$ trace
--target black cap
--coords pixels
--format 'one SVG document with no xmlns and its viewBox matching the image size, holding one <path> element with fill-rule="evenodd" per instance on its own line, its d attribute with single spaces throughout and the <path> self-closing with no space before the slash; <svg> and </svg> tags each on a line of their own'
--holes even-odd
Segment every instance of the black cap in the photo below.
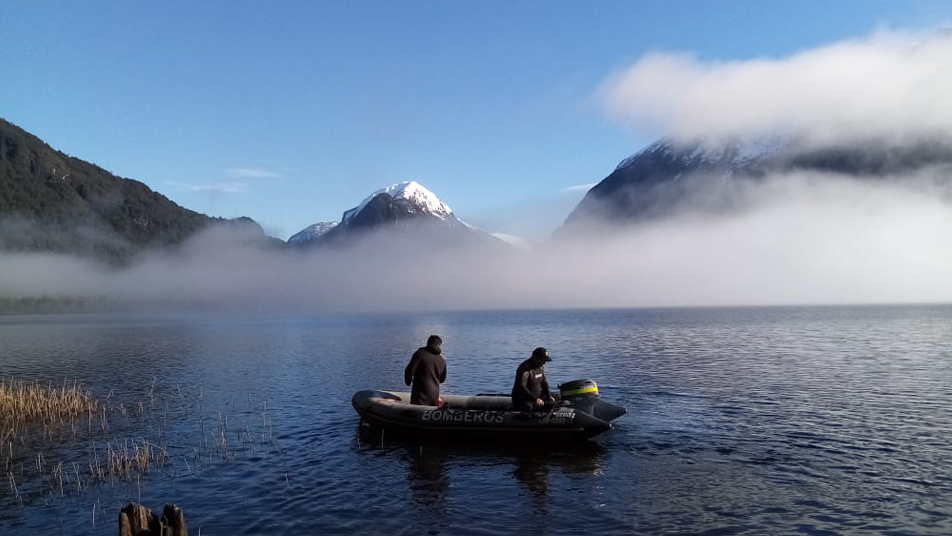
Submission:
<svg viewBox="0 0 952 536">
<path fill-rule="evenodd" d="M 542 347 L 537 347 L 532 353 L 532 358 L 542 358 L 546 363 L 552 360 L 546 348 Z"/>
</svg>

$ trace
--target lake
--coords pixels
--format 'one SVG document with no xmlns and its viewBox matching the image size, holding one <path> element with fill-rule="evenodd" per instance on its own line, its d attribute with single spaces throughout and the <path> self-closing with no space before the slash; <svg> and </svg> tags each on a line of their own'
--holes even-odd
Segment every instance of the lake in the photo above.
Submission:
<svg viewBox="0 0 952 536">
<path fill-rule="evenodd" d="M 540 534 L 885 534 L 952 535 L 952 305 L 905 306 L 729 308 L 362 314 L 289 317 L 185 313 L 0 316 L 0 376 L 61 385 L 75 381 L 109 406 L 106 425 L 92 418 L 34 437 L 0 444 L 6 475 L 0 489 L 1 534 L 116 534 L 119 507 L 136 500 L 157 511 L 167 501 L 183 507 L 190 534 L 506 534 L 524 530 Z M 516 366 L 537 346 L 546 346 L 554 360 L 545 367 L 551 384 L 582 378 L 597 380 L 602 398 L 629 408 L 614 429 L 582 446 L 540 444 L 528 447 L 424 444 L 362 432 L 349 399 L 362 388 L 403 389 L 403 367 L 430 333 L 441 334 L 449 371 L 444 393 L 508 392 Z M 160 454 L 146 472 L 123 478 L 90 478 L 91 468 L 110 451 L 148 447 Z M 48 468 L 62 461 L 64 470 L 55 478 Z"/>
</svg>

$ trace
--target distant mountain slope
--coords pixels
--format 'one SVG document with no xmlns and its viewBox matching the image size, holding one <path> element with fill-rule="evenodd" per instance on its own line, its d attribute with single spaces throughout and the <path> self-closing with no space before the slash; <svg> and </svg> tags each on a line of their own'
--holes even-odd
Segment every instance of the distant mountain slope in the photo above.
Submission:
<svg viewBox="0 0 952 536">
<path fill-rule="evenodd" d="M 752 142 L 725 142 L 717 144 L 679 144 L 666 140 L 659 141 L 620 163 L 613 172 L 591 189 L 566 219 L 562 230 L 581 228 L 590 223 L 626 224 L 668 216 L 687 205 L 715 211 L 729 209 L 736 200 L 730 188 L 744 181 L 756 181 L 772 174 L 799 172 L 833 173 L 867 179 L 908 175 L 927 169 L 952 177 L 952 142 L 944 140 L 904 141 L 892 144 L 872 143 L 819 147 L 801 144 L 789 139 L 771 139 Z"/>
<path fill-rule="evenodd" d="M 303 245 L 316 240 L 338 225 L 338 222 L 334 221 L 328 222 L 319 222 L 311 225 L 290 237 L 287 242 L 290 245 Z"/>
<path fill-rule="evenodd" d="M 177 244 L 211 224 L 231 221 L 207 216 L 182 207 L 138 181 L 117 177 L 97 166 L 55 150 L 35 136 L 0 118 L 0 251 L 49 251 L 93 256 L 110 260 L 124 260 L 147 248 Z M 232 222 L 239 227 L 261 229 L 252 220 L 241 218 Z"/>
<path fill-rule="evenodd" d="M 372 193 L 356 206 L 344 212 L 340 223 L 328 222 L 312 225 L 291 237 L 289 244 L 301 247 L 329 245 L 347 246 L 372 232 L 387 232 L 396 237 L 432 241 L 447 245 L 481 242 L 496 244 L 503 244 L 499 240 L 469 225 L 457 218 L 451 209 L 431 191 L 414 181 L 406 181 L 382 188 Z"/>
</svg>

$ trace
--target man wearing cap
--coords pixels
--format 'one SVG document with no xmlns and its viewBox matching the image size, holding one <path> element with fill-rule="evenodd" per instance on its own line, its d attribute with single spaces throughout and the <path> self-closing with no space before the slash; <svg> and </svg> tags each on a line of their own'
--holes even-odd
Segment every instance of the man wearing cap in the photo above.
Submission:
<svg viewBox="0 0 952 536">
<path fill-rule="evenodd" d="M 535 409 L 541 409 L 545 407 L 546 402 L 553 402 L 554 399 L 550 392 L 544 370 L 545 363 L 551 361 L 547 349 L 540 347 L 534 350 L 530 358 L 522 362 L 517 369 L 511 396 L 515 410 L 528 411 Z"/>
</svg>

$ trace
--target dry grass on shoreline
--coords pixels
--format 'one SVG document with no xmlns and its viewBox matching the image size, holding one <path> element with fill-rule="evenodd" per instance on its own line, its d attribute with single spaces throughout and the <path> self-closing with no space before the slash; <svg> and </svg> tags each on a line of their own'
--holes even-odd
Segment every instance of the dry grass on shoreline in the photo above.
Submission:
<svg viewBox="0 0 952 536">
<path fill-rule="evenodd" d="M 0 377 L 0 509 L 9 500 L 21 506 L 41 500 L 47 503 L 53 496 L 82 495 L 88 487 L 103 483 L 118 485 L 133 482 L 141 489 L 142 483 L 151 472 L 170 479 L 195 473 L 188 461 L 197 462 L 199 474 L 208 463 L 227 462 L 244 452 L 255 453 L 258 447 L 276 447 L 265 402 L 262 415 L 260 435 L 252 431 L 251 420 L 247 419 L 243 428 L 230 429 L 228 415 L 220 406 L 217 412 L 217 427 L 205 428 L 211 419 L 205 414 L 203 390 L 199 389 L 197 400 L 190 401 L 179 388 L 173 415 L 180 419 L 197 418 L 198 446 L 188 447 L 178 446 L 179 459 L 185 466 L 184 471 L 174 462 L 169 448 L 162 440 L 169 415 L 169 402 L 156 389 L 156 379 L 143 395 L 128 406 L 110 399 L 112 392 L 100 401 L 76 382 L 57 384 L 26 381 Z M 157 440 L 123 438 L 131 423 L 150 423 L 163 427 Z M 9 488 L 9 495 L 1 488 Z"/>
<path fill-rule="evenodd" d="M 91 424 L 102 410 L 101 406 L 91 393 L 81 388 L 77 383 L 69 384 L 65 382 L 61 387 L 54 387 L 50 384 L 45 384 L 0 378 L 0 443 L 23 432 L 24 427 L 33 424 L 44 426 L 64 425 L 75 421 L 80 417 L 86 417 Z"/>
<path fill-rule="evenodd" d="M 46 446 L 58 442 L 64 437 L 92 437 L 93 433 L 108 434 L 110 417 L 126 418 L 130 415 L 142 415 L 145 408 L 141 401 L 130 409 L 122 405 L 112 406 L 98 400 L 76 382 L 65 382 L 56 388 L 52 384 L 0 378 L 0 462 L 14 500 L 22 506 L 24 493 L 59 495 L 82 492 L 87 486 L 101 482 L 130 482 L 150 472 L 151 465 L 165 466 L 171 459 L 163 446 L 144 440 L 113 440 L 99 446 L 92 444 L 88 462 L 69 462 L 47 459 Z M 154 406 L 154 386 L 148 393 Z"/>
</svg>

